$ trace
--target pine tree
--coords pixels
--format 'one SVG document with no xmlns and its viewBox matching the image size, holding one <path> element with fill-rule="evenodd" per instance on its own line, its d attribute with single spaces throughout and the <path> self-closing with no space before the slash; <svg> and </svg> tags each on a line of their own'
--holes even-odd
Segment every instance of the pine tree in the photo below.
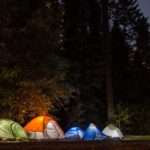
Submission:
<svg viewBox="0 0 150 150">
<path fill-rule="evenodd" d="M 88 104 L 92 103 L 94 107 L 96 102 L 94 95 L 93 89 L 97 89 L 102 90 L 102 83 L 104 79 L 104 70 L 102 69 L 104 65 L 102 53 L 103 53 L 102 48 L 102 42 L 101 37 L 102 27 L 101 23 L 102 19 L 101 20 L 102 13 L 99 6 L 99 2 L 96 0 L 92 1 L 82 0 L 72 2 L 68 0 L 64 0 L 65 17 L 65 21 L 64 28 L 65 28 L 64 35 L 64 55 L 65 59 L 69 61 L 70 67 L 68 68 L 68 72 L 66 80 L 72 85 L 79 95 L 78 96 L 79 101 L 85 106 L 85 110 L 90 116 L 90 112 L 95 109 Z M 94 114 L 98 119 L 99 117 L 98 113 Z M 101 99 L 99 96 L 99 102 L 99 106 L 101 103 Z M 89 118 L 86 118 L 87 122 L 89 122 Z M 83 115 L 86 117 L 86 114 Z"/>
</svg>

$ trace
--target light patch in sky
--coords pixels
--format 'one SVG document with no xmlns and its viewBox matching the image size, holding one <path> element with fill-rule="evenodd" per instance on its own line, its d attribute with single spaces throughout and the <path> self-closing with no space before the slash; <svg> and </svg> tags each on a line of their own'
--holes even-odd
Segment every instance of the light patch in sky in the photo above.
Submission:
<svg viewBox="0 0 150 150">
<path fill-rule="evenodd" d="M 139 7 L 146 18 L 147 16 L 150 23 L 150 0 L 138 0 L 139 6 Z"/>
</svg>

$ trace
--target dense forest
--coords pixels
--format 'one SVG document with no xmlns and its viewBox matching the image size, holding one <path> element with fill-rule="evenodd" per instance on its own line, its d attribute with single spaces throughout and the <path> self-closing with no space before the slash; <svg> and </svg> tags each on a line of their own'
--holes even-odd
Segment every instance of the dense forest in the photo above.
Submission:
<svg viewBox="0 0 150 150">
<path fill-rule="evenodd" d="M 0 73 L 0 102 L 1 118 L 10 118 L 19 122 L 23 125 L 32 118 L 38 115 L 53 115 L 64 129 L 74 125 L 78 125 L 84 128 L 91 122 L 94 122 L 98 127 L 103 128 L 106 124 L 111 123 L 115 124 L 120 127 L 124 134 L 150 134 L 149 126 L 150 126 L 150 44 L 150 33 L 148 19 L 144 16 L 139 7 L 137 0 L 42 0 L 0 0 Z"/>
</svg>

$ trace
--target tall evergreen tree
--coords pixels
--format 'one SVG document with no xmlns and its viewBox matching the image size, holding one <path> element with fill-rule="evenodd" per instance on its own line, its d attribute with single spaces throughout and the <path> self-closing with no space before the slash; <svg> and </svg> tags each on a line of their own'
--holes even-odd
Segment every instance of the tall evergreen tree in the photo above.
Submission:
<svg viewBox="0 0 150 150">
<path fill-rule="evenodd" d="M 126 100 L 128 97 L 126 93 L 128 93 L 129 82 L 131 77 L 131 73 L 129 70 L 130 66 L 129 61 L 129 56 L 128 58 L 130 47 L 126 41 L 124 34 L 124 33 L 121 29 L 118 23 L 119 22 L 114 21 L 114 23 L 112 27 L 111 34 L 112 40 L 111 38 L 112 56 L 112 71 L 113 85 L 114 93 L 115 103 L 118 103 L 118 101 L 126 101 Z"/>
<path fill-rule="evenodd" d="M 100 92 L 103 93 L 102 88 L 102 82 L 104 79 L 104 70 L 101 70 L 104 64 L 103 63 L 102 51 L 101 38 L 101 33 L 102 29 L 101 22 L 101 13 L 98 0 L 91 1 L 81 0 L 72 2 L 68 0 L 64 0 L 65 16 L 65 22 L 64 26 L 65 28 L 64 45 L 65 57 L 69 62 L 70 65 L 67 77 L 67 79 L 72 86 L 74 87 L 78 94 L 78 98 L 77 102 L 81 101 L 84 106 L 86 114 L 84 115 L 85 119 L 85 122 L 89 122 L 89 120 L 95 120 L 91 114 L 92 110 L 94 113 L 94 107 L 98 100 L 99 106 L 102 102 L 103 104 L 102 99 L 104 100 L 104 97 L 100 98 L 98 92 L 94 92 L 93 88 L 94 89 L 99 89 Z M 98 113 L 94 114 L 97 118 L 99 117 Z M 92 102 L 93 103 L 93 107 L 90 106 Z M 88 116 L 88 118 L 85 117 Z"/>
<path fill-rule="evenodd" d="M 113 85 L 115 101 L 117 104 L 120 100 L 124 107 L 128 105 L 128 109 L 130 113 L 130 119 L 133 118 L 128 122 L 130 122 L 130 126 L 134 126 L 130 130 L 126 125 L 126 129 L 124 128 L 126 132 L 131 132 L 136 133 L 138 132 L 134 130 L 135 122 L 131 122 L 136 118 L 133 117 L 134 115 L 138 118 L 135 114 L 132 114 L 132 108 L 136 113 L 140 106 L 137 106 L 141 101 L 142 98 L 145 104 L 141 107 L 146 107 L 147 100 L 149 96 L 145 92 L 148 91 L 147 82 L 149 82 L 148 73 L 147 65 L 146 61 L 149 56 L 149 29 L 149 25 L 146 19 L 141 12 L 139 8 L 136 0 L 118 1 L 113 1 L 113 5 L 110 6 L 110 8 L 115 8 L 110 10 L 112 28 L 111 33 L 112 31 L 112 43 L 113 55 Z M 144 132 L 144 130 L 137 121 L 138 128 L 142 128 L 140 132 Z M 129 103 L 130 105 L 132 107 L 129 107 Z M 145 127 L 145 131 L 146 129 L 148 127 Z"/>
<path fill-rule="evenodd" d="M 114 104 L 113 96 L 113 92 L 112 75 L 111 59 L 112 59 L 111 53 L 110 40 L 109 36 L 110 34 L 109 29 L 110 31 L 109 23 L 109 19 L 108 4 L 108 0 L 104 0 L 102 1 L 103 9 L 103 40 L 104 38 L 103 42 L 104 48 L 103 48 L 105 52 L 105 57 L 106 73 L 106 84 L 107 100 L 107 115 L 108 123 L 112 123 L 114 118 L 113 117 L 114 113 L 113 102 Z"/>
<path fill-rule="evenodd" d="M 134 83 L 132 88 L 133 90 L 132 100 L 135 107 L 134 108 L 136 109 L 140 107 L 143 108 L 143 112 L 142 110 L 141 113 L 134 114 L 133 118 L 135 119 L 136 124 L 138 127 L 141 133 L 145 134 L 148 130 L 147 124 L 149 124 L 149 122 L 147 118 L 144 126 L 139 125 L 141 124 L 139 123 L 149 116 L 149 110 L 147 110 L 147 107 L 149 107 L 149 103 L 148 102 L 150 98 L 149 95 L 149 84 L 150 80 L 149 75 L 150 75 L 149 66 L 149 62 L 150 44 L 150 39 L 149 24 L 147 18 L 143 17 L 139 19 L 135 27 L 136 33 L 136 41 L 134 55 L 132 63 L 132 71 L 133 77 L 132 79 L 133 83 Z M 139 114 L 141 116 L 140 119 L 136 119 Z M 132 130 L 135 132 L 137 132 L 137 130 Z M 141 98 L 142 100 L 142 105 L 141 102 Z M 137 106 L 138 104 L 139 106 L 139 107 Z M 145 113 L 144 111 L 145 109 Z"/>
</svg>

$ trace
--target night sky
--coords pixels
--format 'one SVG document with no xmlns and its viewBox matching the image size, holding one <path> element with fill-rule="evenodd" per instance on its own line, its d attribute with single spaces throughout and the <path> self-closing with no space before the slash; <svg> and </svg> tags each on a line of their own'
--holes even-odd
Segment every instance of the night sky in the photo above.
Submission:
<svg viewBox="0 0 150 150">
<path fill-rule="evenodd" d="M 146 18 L 147 16 L 149 19 L 148 19 L 150 23 L 150 1 L 150 0 L 138 0 L 140 7 Z"/>
</svg>

